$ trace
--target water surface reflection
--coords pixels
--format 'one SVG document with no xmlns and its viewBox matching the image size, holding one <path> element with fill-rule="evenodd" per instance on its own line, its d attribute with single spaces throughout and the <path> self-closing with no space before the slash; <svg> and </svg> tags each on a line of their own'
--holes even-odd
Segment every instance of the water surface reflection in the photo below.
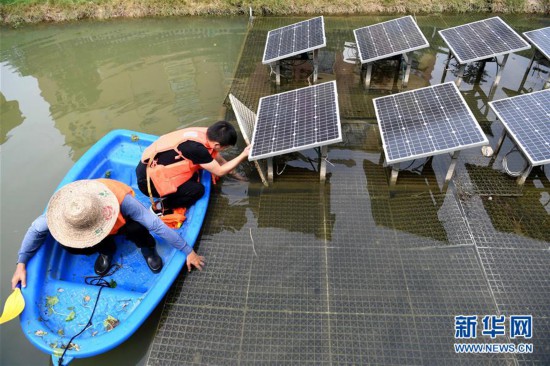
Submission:
<svg viewBox="0 0 550 366">
<path fill-rule="evenodd" d="M 297 360 L 308 352 L 320 362 L 363 363 L 374 360 L 361 353 L 385 345 L 386 364 L 401 357 L 394 341 L 352 347 L 358 338 L 373 334 L 374 314 L 384 313 L 387 320 L 378 324 L 389 335 L 415 315 L 419 329 L 404 335 L 403 342 L 420 360 L 459 361 L 454 354 L 432 355 L 418 345 L 434 343 L 434 337 L 426 339 L 421 324 L 441 324 L 440 334 L 444 334 L 449 310 L 474 313 L 497 311 L 473 245 L 498 246 L 530 245 L 538 249 L 548 247 L 548 172 L 540 172 L 534 181 L 535 190 L 514 201 L 483 198 L 487 194 L 510 193 L 514 185 L 499 185 L 504 176 L 478 150 L 463 153 L 456 175 L 457 193 L 440 189 L 450 159 L 442 155 L 429 162 L 415 161 L 400 176 L 397 195 L 391 196 L 371 99 L 403 90 L 395 63 L 381 63 L 374 71 L 371 90 L 363 89 L 357 68 L 343 62 L 342 53 L 344 42 L 353 40 L 352 29 L 394 18 L 389 16 L 327 18 L 327 46 L 321 55 L 320 81 L 337 80 L 344 141 L 329 148 L 328 183 L 319 184 L 314 153 L 293 154 L 277 160 L 280 174 L 271 188 L 262 187 L 252 166 L 241 167 L 252 180 L 247 184 L 227 179 L 215 188 L 199 249 L 209 260 L 206 272 L 190 275 L 177 282 L 168 301 L 193 310 L 180 316 L 190 327 L 178 349 L 199 362 L 226 363 L 228 355 L 279 363 L 278 353 L 269 353 L 274 347 Z M 42 25 L 3 31 L 0 48 L 1 166 L 1 297 L 5 299 L 19 244 L 29 223 L 42 211 L 62 176 L 93 143 L 113 128 L 126 128 L 159 135 L 186 126 L 205 126 L 227 115 L 223 104 L 229 90 L 255 111 L 259 97 L 307 85 L 308 64 L 290 71 L 279 89 L 269 79 L 269 69 L 260 63 L 267 30 L 291 23 L 289 18 L 258 18 L 248 33 L 246 18 L 168 18 Z M 541 88 L 548 65 L 538 65 L 538 70 L 525 75 L 531 53 L 524 52 L 510 56 L 498 89 L 490 88 L 497 69 L 489 63 L 481 74 L 473 64 L 461 86 L 462 93 L 493 145 L 502 128 L 488 109 L 487 101 Z M 408 90 L 453 80 L 456 67 L 444 72 L 447 50 L 437 30 L 483 18 L 483 15 L 421 16 L 416 18 L 431 47 L 415 53 Z M 170 309 L 161 317 L 159 308 L 131 339 L 111 352 L 75 364 L 143 364 L 158 323 L 161 336 L 170 326 Z M 3 364 L 45 364 L 48 357 L 31 348 L 15 321 L 0 328 Z M 549 24 L 547 18 L 506 17 L 518 33 Z M 220 321 L 212 308 L 230 313 L 219 331 Z M 284 332 L 289 328 L 305 337 L 297 341 Z M 347 331 L 349 324 L 362 324 L 355 335 Z M 312 323 L 316 332 L 302 333 Z M 220 347 L 227 352 L 216 358 Z"/>
</svg>

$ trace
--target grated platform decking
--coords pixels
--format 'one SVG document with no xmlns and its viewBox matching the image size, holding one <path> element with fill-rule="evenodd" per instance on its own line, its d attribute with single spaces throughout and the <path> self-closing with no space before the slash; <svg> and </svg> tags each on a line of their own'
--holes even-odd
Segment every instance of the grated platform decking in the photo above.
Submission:
<svg viewBox="0 0 550 366">
<path fill-rule="evenodd" d="M 318 182 L 316 154 L 308 151 L 276 159 L 276 170 L 280 172 L 271 188 L 263 187 L 251 165 L 242 168 L 252 180 L 249 184 L 226 179 L 214 189 L 198 250 L 208 261 L 204 271 L 183 272 L 167 297 L 149 355 L 147 365 L 216 364 L 244 365 L 249 364 L 504 365 L 550 365 L 550 181 L 544 170 L 533 171 L 523 189 L 518 189 L 513 179 L 500 172 L 502 155 L 494 159 L 482 156 L 479 148 L 467 150 L 460 156 L 455 177 L 449 188 L 441 191 L 450 156 L 437 156 L 429 163 L 420 158 L 400 173 L 395 192 L 389 190 L 389 169 L 383 166 L 382 148 L 370 98 L 392 92 L 391 88 L 366 95 L 353 71 L 344 76 L 339 68 L 337 51 L 330 77 L 338 80 L 344 142 L 330 146 L 326 185 Z M 499 315 L 533 314 L 533 354 L 455 354 L 454 315 Z M 297 87 L 291 81 L 276 91 L 265 66 L 259 67 L 261 56 L 267 30 L 289 23 L 286 19 L 258 18 L 249 33 L 231 92 L 254 111 L 261 96 Z M 333 25 L 327 18 L 327 50 L 334 53 L 338 45 L 348 41 L 355 23 Z M 502 127 L 476 115 L 494 147 Z M 519 343 L 527 340 L 479 336 L 461 343 Z M 419 87 L 412 78 L 408 89 Z"/>
</svg>

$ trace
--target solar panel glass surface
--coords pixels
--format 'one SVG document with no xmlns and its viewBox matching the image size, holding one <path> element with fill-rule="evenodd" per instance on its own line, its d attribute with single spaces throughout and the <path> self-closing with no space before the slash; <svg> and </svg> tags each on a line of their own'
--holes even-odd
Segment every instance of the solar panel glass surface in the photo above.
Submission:
<svg viewBox="0 0 550 366">
<path fill-rule="evenodd" d="M 324 18 L 321 16 L 269 31 L 264 51 L 262 63 L 266 64 L 326 46 L 326 42 L 324 26 Z"/>
<path fill-rule="evenodd" d="M 359 51 L 361 62 L 365 63 L 424 48 L 429 46 L 428 42 L 414 20 L 411 16 L 408 16 L 368 26 L 354 30 L 354 34 Z"/>
<path fill-rule="evenodd" d="M 522 95 L 491 102 L 489 104 L 509 133 L 527 157 L 532 165 L 541 165 L 550 163 L 550 89 Z"/>
<path fill-rule="evenodd" d="M 231 94 L 229 94 L 230 101 L 233 109 L 240 129 L 244 139 L 247 144 L 251 143 L 253 134 L 256 116 L 253 112 L 234 96 Z"/>
<path fill-rule="evenodd" d="M 342 141 L 340 120 L 335 81 L 333 81 L 261 98 L 259 105 L 251 152 L 248 160 L 253 160 L 265 158 Z"/>
<path fill-rule="evenodd" d="M 388 164 L 392 164 L 415 159 L 487 144 L 488 140 L 466 104 L 454 82 L 446 83 L 374 99 L 375 110 L 383 142 L 383 147 Z"/>
<path fill-rule="evenodd" d="M 526 32 L 523 33 L 526 38 L 548 59 L 550 60 L 550 27 L 544 28 Z"/>
<path fill-rule="evenodd" d="M 498 17 L 491 18 L 439 31 L 440 34 L 445 41 L 460 64 L 463 64 L 530 48 L 529 44 L 524 40 L 501 19 Z"/>
<path fill-rule="evenodd" d="M 252 138 L 256 116 L 254 113 L 232 94 L 229 94 L 230 101 L 238 123 L 240 129 L 244 139 L 248 146 L 252 140 Z M 268 178 L 267 168 L 265 162 L 258 161 L 254 161 L 254 164 L 262 181 L 264 185 L 268 186 Z"/>
</svg>

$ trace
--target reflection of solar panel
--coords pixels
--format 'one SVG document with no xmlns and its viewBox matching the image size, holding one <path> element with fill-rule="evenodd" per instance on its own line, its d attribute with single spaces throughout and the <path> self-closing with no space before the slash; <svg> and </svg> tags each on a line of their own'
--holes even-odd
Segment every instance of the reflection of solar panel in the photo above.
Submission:
<svg viewBox="0 0 550 366">
<path fill-rule="evenodd" d="M 392 164 L 415 159 L 487 144 L 488 140 L 467 106 L 456 85 L 452 82 L 441 84 L 374 99 L 375 110 L 382 137 L 384 151 L 388 164 Z"/>
<path fill-rule="evenodd" d="M 316 49 L 326 46 L 326 42 L 324 26 L 324 18 L 321 16 L 269 31 L 263 57 L 262 63 L 266 64 Z"/>
<path fill-rule="evenodd" d="M 505 127 L 507 131 L 512 137 L 533 166 L 546 164 L 550 163 L 550 89 L 526 94 L 491 102 L 488 103 Z"/>
<path fill-rule="evenodd" d="M 229 94 L 230 101 L 238 123 L 240 129 L 244 139 L 247 145 L 250 145 L 252 138 L 256 117 L 255 113 L 253 112 L 241 102 L 237 98 L 231 94 Z M 257 161 L 254 161 L 257 170 L 263 183 L 267 186 L 267 173 L 266 169 L 265 164 L 261 164 Z"/>
<path fill-rule="evenodd" d="M 525 32 L 523 34 L 529 41 L 532 44 L 548 59 L 550 60 L 550 27 L 545 27 L 547 28 L 543 28 L 531 31 Z"/>
<path fill-rule="evenodd" d="M 264 97 L 260 99 L 256 124 L 252 141 L 252 149 L 249 156 L 249 160 L 262 159 L 286 153 L 330 144 L 342 141 L 341 128 L 335 81 L 324 83 Z"/>
<path fill-rule="evenodd" d="M 428 42 L 411 16 L 404 17 L 353 30 L 359 51 L 361 63 L 365 63 L 424 48 L 429 46 Z"/>
<path fill-rule="evenodd" d="M 447 44 L 459 63 L 462 64 L 485 59 L 505 54 L 530 48 L 529 44 L 524 40 L 511 28 L 503 21 L 498 17 L 495 17 L 439 31 L 439 33 Z"/>
</svg>

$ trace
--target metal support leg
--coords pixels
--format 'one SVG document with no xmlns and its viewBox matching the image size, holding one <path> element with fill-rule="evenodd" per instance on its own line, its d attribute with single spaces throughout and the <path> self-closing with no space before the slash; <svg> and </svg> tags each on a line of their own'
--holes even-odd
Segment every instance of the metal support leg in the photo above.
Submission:
<svg viewBox="0 0 550 366">
<path fill-rule="evenodd" d="M 448 184 L 452 177 L 455 169 L 458 158 L 460 151 L 454 151 L 452 155 L 451 162 L 446 175 L 444 185 Z"/>
<path fill-rule="evenodd" d="M 466 64 L 461 64 L 459 70 L 457 77 L 456 81 L 455 79 L 455 85 L 456 83 L 457 87 L 460 87 L 461 84 L 463 79 L 464 71 L 465 73 Z"/>
<path fill-rule="evenodd" d="M 535 49 L 530 61 L 529 65 L 528 66 L 527 71 L 529 71 L 530 70 L 537 55 L 538 51 L 538 50 Z"/>
<path fill-rule="evenodd" d="M 486 61 L 479 61 L 481 62 L 481 66 L 478 71 L 478 73 L 476 77 L 475 84 L 479 84 L 482 78 L 483 73 L 486 65 Z"/>
<path fill-rule="evenodd" d="M 446 69 L 444 70 L 448 69 L 451 57 L 452 57 L 452 54 L 450 50 L 448 53 L 447 61 L 446 61 L 444 69 Z"/>
<path fill-rule="evenodd" d="M 520 186 L 523 186 L 533 167 L 530 163 L 528 166 L 522 174 L 517 180 L 517 184 Z"/>
<path fill-rule="evenodd" d="M 320 155 L 319 153 L 320 161 L 320 169 L 319 167 L 320 175 L 320 180 L 321 182 L 325 182 L 326 178 L 326 161 L 328 154 L 328 147 L 325 145 L 320 148 Z"/>
<path fill-rule="evenodd" d="M 273 164 L 273 158 L 269 158 L 267 159 L 268 181 L 269 183 L 273 183 L 273 175 L 274 177 L 273 171 L 274 173 Z"/>
<path fill-rule="evenodd" d="M 441 83 L 444 83 L 445 81 L 446 76 L 450 61 L 450 60 L 452 56 L 451 52 L 449 51 L 448 55 L 447 60 L 443 69 L 442 80 L 441 78 Z"/>
<path fill-rule="evenodd" d="M 276 85 L 280 85 L 281 79 L 281 66 L 280 61 L 276 61 L 275 67 L 276 81 Z"/>
<path fill-rule="evenodd" d="M 392 165 L 392 168 L 390 180 L 390 187 L 395 187 L 399 171 L 399 163 Z"/>
<path fill-rule="evenodd" d="M 525 83 L 528 77 L 528 75 L 530 71 L 532 63 L 534 59 L 534 54 L 533 57 L 531 60 L 530 66 L 527 68 L 525 72 L 519 87 L 517 91 L 521 93 L 524 88 Z"/>
<path fill-rule="evenodd" d="M 315 83 L 317 82 L 318 74 L 318 54 L 319 50 L 318 49 L 314 49 L 316 50 L 313 50 L 313 83 Z"/>
<path fill-rule="evenodd" d="M 507 133 L 506 129 L 504 129 L 498 141 L 494 151 L 493 156 L 496 158 L 501 148 L 506 137 Z"/>
<path fill-rule="evenodd" d="M 406 62 L 406 70 L 403 79 L 403 87 L 407 87 L 410 73 L 411 69 L 412 61 L 411 53 L 406 53 L 402 55 Z"/>
<path fill-rule="evenodd" d="M 495 77 L 494 84 L 495 88 L 497 86 L 500 81 L 500 80 L 502 73 L 503 70 L 506 64 L 509 54 L 505 54 L 503 60 L 501 64 L 498 63 L 498 59 L 497 62 L 498 67 L 499 65 L 499 69 Z"/>
<path fill-rule="evenodd" d="M 367 89 L 370 88 L 371 77 L 372 73 L 372 68 L 373 64 L 371 63 L 367 63 L 365 76 L 364 80 L 364 84 Z"/>
<path fill-rule="evenodd" d="M 492 101 L 496 92 L 498 84 L 499 83 L 494 82 L 493 83 L 487 97 L 487 102 Z"/>
</svg>

